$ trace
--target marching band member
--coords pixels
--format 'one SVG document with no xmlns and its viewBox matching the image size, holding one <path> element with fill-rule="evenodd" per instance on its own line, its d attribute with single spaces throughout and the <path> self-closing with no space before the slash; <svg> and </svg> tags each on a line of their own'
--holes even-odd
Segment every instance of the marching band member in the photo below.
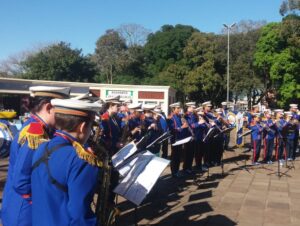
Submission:
<svg viewBox="0 0 300 226">
<path fill-rule="evenodd" d="M 141 107 L 144 111 L 144 117 L 142 123 L 143 124 L 142 133 L 143 137 L 146 133 L 149 133 L 150 135 L 148 140 L 147 141 L 147 145 L 151 144 L 153 141 L 159 137 L 161 132 L 159 130 L 156 119 L 154 119 L 153 115 L 153 111 L 155 107 L 155 105 L 151 104 L 145 104 Z M 148 150 L 154 154 L 158 155 L 160 150 L 160 146 L 159 145 L 155 145 L 151 147 Z"/>
<path fill-rule="evenodd" d="M 167 120 L 167 118 L 165 114 L 161 109 L 161 106 L 159 105 L 155 107 L 157 108 L 155 109 L 159 109 L 161 112 L 160 111 L 161 116 L 159 120 L 159 124 L 161 125 L 162 132 L 164 133 L 168 131 L 169 131 Z M 166 140 L 162 142 L 161 149 L 162 152 L 161 157 L 167 159 L 168 159 L 168 140 Z"/>
<path fill-rule="evenodd" d="M 130 116 L 128 121 L 128 125 L 130 133 L 129 136 L 132 137 L 133 140 L 138 141 L 142 138 L 141 131 L 141 115 L 143 111 L 141 108 L 142 104 L 140 103 L 138 104 L 132 104 L 128 105 L 129 113 L 130 111 Z"/>
<path fill-rule="evenodd" d="M 263 162 L 265 163 L 272 164 L 272 155 L 274 147 L 274 141 L 276 133 L 276 129 L 275 124 L 272 119 L 271 112 L 270 110 L 266 109 L 265 112 L 265 116 L 266 120 L 264 122 L 264 135 L 263 139 L 264 145 L 264 158 Z"/>
<path fill-rule="evenodd" d="M 213 161 L 214 165 L 220 165 L 221 163 L 222 156 L 224 151 L 224 137 L 225 137 L 224 133 L 219 133 L 215 139 L 214 137 L 214 157 L 212 161 Z M 218 127 L 221 128 L 223 127 L 222 122 L 224 120 L 222 117 L 222 110 L 220 109 L 216 109 L 216 118 L 215 122 Z"/>
<path fill-rule="evenodd" d="M 194 112 L 196 103 L 194 102 L 189 102 L 185 104 L 187 106 L 187 110 L 184 116 L 185 119 L 189 127 L 188 127 L 190 135 L 193 136 L 193 140 L 189 142 L 184 145 L 184 152 L 185 156 L 184 158 L 183 169 L 185 173 L 190 174 L 192 173 L 192 168 L 194 155 L 196 147 L 195 140 L 195 129 L 199 126 L 197 118 Z"/>
<path fill-rule="evenodd" d="M 132 103 L 132 100 L 130 99 L 128 99 L 123 101 L 117 114 L 119 118 L 121 121 L 121 128 L 123 128 L 128 120 L 128 117 L 130 113 L 128 109 L 128 105 Z"/>
<path fill-rule="evenodd" d="M 295 126 L 295 135 L 294 142 L 293 153 L 293 157 L 292 157 L 295 161 L 296 156 L 296 152 L 298 147 L 299 133 L 299 129 L 300 115 L 298 113 L 298 105 L 296 104 L 290 104 L 290 110 L 292 113 L 292 119 L 296 122 L 294 123 L 298 125 Z"/>
<path fill-rule="evenodd" d="M 50 102 L 54 98 L 67 98 L 70 92 L 70 88 L 60 87 L 34 86 L 29 88 L 32 99 L 31 104 L 32 106 L 30 118 L 24 123 L 22 128 L 18 135 L 14 139 L 11 146 L 9 164 L 8 174 L 3 196 L 2 215 L 2 221 L 4 226 L 28 226 L 32 225 L 31 198 L 31 162 L 34 154 L 39 145 L 53 136 L 53 129 L 55 125 L 54 112 L 53 107 Z"/>
<path fill-rule="evenodd" d="M 111 152 L 111 156 L 115 154 L 123 145 L 120 141 L 122 130 L 121 124 L 121 120 L 118 116 L 118 109 L 121 104 L 120 100 L 120 96 L 115 96 L 117 97 L 107 98 L 105 101 L 107 111 L 103 114 L 102 115 L 101 119 L 102 119 L 101 123 L 103 130 L 103 139 L 105 142 L 106 146 Z"/>
<path fill-rule="evenodd" d="M 285 137 L 283 137 L 283 133 L 282 132 L 287 123 L 284 119 L 283 115 L 283 110 L 281 109 L 276 109 L 275 111 L 274 109 L 276 120 L 276 126 L 277 130 L 276 139 L 276 152 L 277 158 L 279 161 L 281 166 L 282 164 L 283 166 L 284 159 L 286 159 L 286 150 Z M 285 155 L 285 157 L 282 156 Z"/>
<path fill-rule="evenodd" d="M 258 160 L 260 156 L 261 146 L 261 134 L 263 130 L 263 128 L 260 124 L 260 114 L 256 114 L 258 113 L 252 115 L 253 119 L 249 127 L 250 131 L 251 129 L 251 134 L 253 145 L 253 164 L 255 165 L 259 165 Z"/>
<path fill-rule="evenodd" d="M 209 119 L 214 120 L 217 118 L 213 115 L 212 110 L 212 106 L 211 101 L 207 101 L 203 103 L 202 104 L 204 112 L 204 117 L 207 117 L 204 119 L 208 122 L 206 123 L 209 123 Z"/>
<path fill-rule="evenodd" d="M 195 109 L 198 115 L 198 122 L 199 126 L 195 127 L 195 144 L 196 142 L 195 157 L 196 169 L 198 169 L 202 171 L 206 171 L 207 169 L 207 167 L 201 162 L 207 162 L 206 158 L 204 161 L 205 153 L 205 151 L 208 150 L 207 144 L 203 141 L 208 131 L 210 125 L 203 119 L 202 115 L 204 114 L 203 109 L 203 107 L 202 106 L 196 109 Z"/>
<path fill-rule="evenodd" d="M 154 107 L 156 108 L 152 111 L 153 113 L 153 117 L 156 123 L 157 129 L 155 132 L 156 134 L 156 138 L 157 138 L 163 134 L 163 133 L 167 131 L 167 125 L 164 125 L 165 120 L 160 120 L 164 118 L 163 113 L 162 115 L 162 110 L 160 108 Z M 162 145 L 160 145 L 156 144 L 157 147 L 155 148 L 158 148 L 158 152 L 154 154 L 156 154 L 159 158 L 159 152 L 161 148 Z"/>
<path fill-rule="evenodd" d="M 98 178 L 99 168 L 102 164 L 98 159 L 95 153 L 90 149 L 85 149 L 84 147 L 90 135 L 96 113 L 100 111 L 101 105 L 94 103 L 89 103 L 79 100 L 63 100 L 55 99 L 50 102 L 54 107 L 57 130 L 54 137 L 51 141 L 44 143 L 39 147 L 34 156 L 32 163 L 33 172 L 32 173 L 32 225 L 37 226 L 94 225 L 96 225 L 96 217 L 91 209 L 91 205 L 95 191 Z"/>
<path fill-rule="evenodd" d="M 286 130 L 286 144 L 287 156 L 287 160 L 290 161 L 294 160 L 294 146 L 295 142 L 296 132 L 297 124 L 296 126 L 294 119 L 293 121 L 293 116 L 292 112 L 285 112 L 285 120 L 287 121 Z"/>
<path fill-rule="evenodd" d="M 209 167 L 215 164 L 216 155 L 215 150 L 215 143 L 214 139 L 208 139 L 206 142 L 206 146 L 205 144 L 206 149 L 204 152 L 205 154 L 204 158 L 205 162 L 205 167 Z M 212 112 L 212 106 L 211 101 L 207 101 L 203 103 L 202 104 L 204 112 L 203 117 L 203 118 L 209 126 L 210 127 L 216 127 L 216 123 L 215 122 L 217 119 Z"/>
<path fill-rule="evenodd" d="M 169 127 L 173 136 L 172 135 L 171 142 L 171 170 L 172 176 L 176 178 L 181 177 L 180 173 L 179 175 L 180 160 L 183 149 L 182 145 L 172 146 L 176 141 L 182 139 L 186 136 L 187 132 L 188 125 L 186 122 L 182 124 L 181 115 L 180 117 L 181 108 L 181 104 L 179 102 L 169 105 L 172 110 L 172 112 L 168 119 Z"/>
<path fill-rule="evenodd" d="M 230 103 L 226 102 L 222 102 L 221 105 L 222 105 L 221 110 L 221 116 L 224 120 L 228 121 L 228 112 L 229 114 L 228 105 Z M 228 150 L 228 146 L 230 141 L 230 133 L 225 133 L 224 136 L 224 149 L 227 150 Z"/>
<path fill-rule="evenodd" d="M 253 105 L 251 111 L 246 113 L 248 114 L 246 115 L 248 120 L 247 125 L 250 126 L 253 121 L 254 115 L 259 113 L 259 105 Z M 248 151 L 252 151 L 250 150 L 253 149 L 253 144 L 252 135 L 250 138 L 250 147 Z"/>
<path fill-rule="evenodd" d="M 118 109 L 121 103 L 120 102 L 120 96 L 105 99 L 107 111 L 101 116 L 101 126 L 103 130 L 102 133 L 102 140 L 104 141 L 106 148 L 109 150 L 111 158 L 121 147 L 122 149 L 123 145 L 123 144 L 121 140 L 122 136 L 122 132 L 121 121 L 117 114 L 118 113 Z M 114 169 L 111 173 L 111 181 L 109 191 L 110 189 L 109 201 L 113 207 L 114 203 L 115 204 L 114 200 L 115 198 L 115 193 L 113 192 L 114 188 L 118 185 L 119 175 L 120 174 L 116 171 Z"/>
</svg>

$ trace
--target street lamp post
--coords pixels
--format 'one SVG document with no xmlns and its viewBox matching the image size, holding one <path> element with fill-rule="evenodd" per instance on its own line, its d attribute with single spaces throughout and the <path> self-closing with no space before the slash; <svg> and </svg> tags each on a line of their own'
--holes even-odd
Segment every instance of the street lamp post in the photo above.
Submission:
<svg viewBox="0 0 300 226">
<path fill-rule="evenodd" d="M 228 39 L 227 48 L 227 100 L 225 101 L 229 102 L 229 56 L 230 40 L 230 29 L 236 25 L 236 23 L 234 23 L 230 25 L 223 24 L 223 25 L 227 30 Z"/>
</svg>

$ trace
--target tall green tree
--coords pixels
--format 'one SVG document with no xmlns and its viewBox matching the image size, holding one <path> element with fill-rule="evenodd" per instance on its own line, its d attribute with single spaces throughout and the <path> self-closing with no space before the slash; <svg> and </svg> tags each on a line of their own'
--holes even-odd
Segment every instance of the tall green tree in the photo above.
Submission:
<svg viewBox="0 0 300 226">
<path fill-rule="evenodd" d="M 154 75 L 162 71 L 172 64 L 176 62 L 181 60 L 183 56 L 183 52 L 182 52 L 185 47 L 188 40 L 194 31 L 199 31 L 191 26 L 181 25 L 179 24 L 175 26 L 170 25 L 166 25 L 162 26 L 160 30 L 154 33 L 149 35 L 147 42 L 144 47 L 145 57 L 149 75 Z"/>
<path fill-rule="evenodd" d="M 70 44 L 63 42 L 59 42 L 61 43 L 51 45 L 45 48 L 34 54 L 30 55 L 23 61 L 21 63 L 24 71 L 22 75 L 23 78 L 40 80 L 38 79 L 61 81 L 68 81 L 89 82 L 93 81 L 96 71 L 93 63 L 88 59 L 90 58 L 83 56 L 80 49 L 71 49 Z"/>
<path fill-rule="evenodd" d="M 260 36 L 260 30 L 255 28 L 256 29 L 250 30 L 250 29 L 245 32 L 234 33 L 231 37 L 230 52 L 230 90 L 232 91 L 233 99 L 236 101 L 242 97 L 247 96 L 249 108 L 252 104 L 257 104 L 265 95 L 265 91 L 262 78 L 257 72 L 255 67 L 253 63 L 254 59 L 254 54 L 256 50 L 256 44 Z"/>
<path fill-rule="evenodd" d="M 265 72 L 267 76 L 265 77 L 270 80 L 269 84 L 277 91 L 278 103 L 281 107 L 287 107 L 291 101 L 299 101 L 300 93 L 300 62 L 299 40 L 300 38 L 300 21 L 299 17 L 290 15 L 284 18 L 282 23 L 272 23 L 263 28 L 261 37 L 257 44 L 257 50 L 255 54 L 255 63 L 258 69 Z"/>
<path fill-rule="evenodd" d="M 117 31 L 113 30 L 109 30 L 97 40 L 95 52 L 92 57 L 93 61 L 97 66 L 100 73 L 96 78 L 96 82 L 103 82 L 103 80 L 110 84 L 114 82 L 116 76 L 128 65 L 129 57 L 125 40 L 121 37 Z"/>
<path fill-rule="evenodd" d="M 183 51 L 184 55 L 184 62 L 188 65 L 190 69 L 189 73 L 185 76 L 184 81 L 184 90 L 186 95 L 191 99 L 195 99 L 200 101 L 204 101 L 211 100 L 213 103 L 218 104 L 223 100 L 224 96 L 224 91 L 225 85 L 223 81 L 224 79 L 224 74 L 221 73 L 225 71 L 217 67 L 219 63 L 216 57 L 216 49 L 217 51 L 216 40 L 217 36 L 213 34 L 207 34 L 198 32 L 194 32 L 187 44 L 187 45 Z"/>
</svg>

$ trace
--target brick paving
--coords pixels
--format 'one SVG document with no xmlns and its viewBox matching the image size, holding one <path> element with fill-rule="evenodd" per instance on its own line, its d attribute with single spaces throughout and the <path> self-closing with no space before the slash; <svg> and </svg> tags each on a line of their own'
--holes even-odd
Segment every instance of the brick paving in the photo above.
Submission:
<svg viewBox="0 0 300 226">
<path fill-rule="evenodd" d="M 149 195 L 135 213 L 134 206 L 127 201 L 120 198 L 119 208 L 122 210 L 122 214 L 118 220 L 118 225 L 133 225 L 135 221 L 140 225 L 162 225 L 187 226 L 191 225 L 204 226 L 231 226 L 235 225 L 248 226 L 277 226 L 281 225 L 290 226 L 300 226 L 300 161 L 294 161 L 294 169 L 291 162 L 288 163 L 288 167 L 284 166 L 280 168 L 280 177 L 277 173 L 278 167 L 277 162 L 271 165 L 267 165 L 251 166 L 251 152 L 247 153 L 243 153 L 244 149 L 240 148 L 233 151 L 226 151 L 224 155 L 224 176 L 220 167 L 213 167 L 210 171 L 210 177 L 207 179 L 207 173 L 203 175 L 197 172 L 195 176 L 188 176 L 181 179 L 174 179 L 170 177 L 170 170 L 168 167 Z"/>
<path fill-rule="evenodd" d="M 287 169 L 284 165 L 281 169 L 281 173 L 286 173 L 278 177 L 277 172 L 277 163 L 270 165 L 250 166 L 250 160 L 251 152 L 247 153 L 243 153 L 244 149 L 242 148 L 224 152 L 224 173 L 222 176 L 222 171 L 220 167 L 214 167 L 210 169 L 210 177 L 208 178 L 206 173 L 202 175 L 198 172 L 194 175 L 176 179 L 170 177 L 170 171 L 169 166 L 164 172 L 150 193 L 135 213 L 135 206 L 121 197 L 118 198 L 119 203 L 119 207 L 122 213 L 116 224 L 121 226 L 132 225 L 136 222 L 140 225 L 162 225 L 187 226 L 191 225 L 204 226 L 231 226 L 235 225 L 246 226 L 300 226 L 300 161 L 294 161 L 294 168 L 291 168 L 292 162 Z M 0 161 L 0 196 L 2 198 L 3 185 L 5 180 L 7 167 L 7 159 Z"/>
</svg>

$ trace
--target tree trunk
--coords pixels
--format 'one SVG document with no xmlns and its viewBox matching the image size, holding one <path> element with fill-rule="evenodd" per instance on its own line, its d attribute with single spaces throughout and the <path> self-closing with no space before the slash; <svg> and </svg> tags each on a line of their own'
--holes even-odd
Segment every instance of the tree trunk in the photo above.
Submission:
<svg viewBox="0 0 300 226">
<path fill-rule="evenodd" d="M 110 84 L 114 83 L 113 82 L 113 66 L 111 63 L 110 68 Z"/>
</svg>

